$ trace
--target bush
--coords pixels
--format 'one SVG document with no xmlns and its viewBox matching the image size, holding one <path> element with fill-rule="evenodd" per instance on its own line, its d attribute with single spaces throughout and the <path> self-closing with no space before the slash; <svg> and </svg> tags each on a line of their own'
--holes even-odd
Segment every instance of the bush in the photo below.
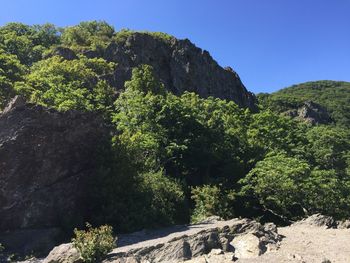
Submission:
<svg viewBox="0 0 350 263">
<path fill-rule="evenodd" d="M 191 197 L 195 204 L 195 208 L 192 214 L 191 219 L 191 223 L 197 223 L 210 216 L 216 215 L 225 218 L 230 218 L 234 217 L 233 206 L 232 206 L 234 199 L 234 191 L 224 191 L 215 185 L 204 185 L 202 186 L 193 188 L 191 192 L 192 196 Z"/>
<path fill-rule="evenodd" d="M 97 262 L 101 260 L 114 248 L 114 244 L 113 231 L 111 226 L 105 225 L 101 226 L 98 228 L 93 228 L 90 224 L 86 223 L 87 231 L 74 229 L 75 236 L 72 240 L 74 246 L 79 252 L 83 260 L 88 263 L 91 262 Z"/>
</svg>

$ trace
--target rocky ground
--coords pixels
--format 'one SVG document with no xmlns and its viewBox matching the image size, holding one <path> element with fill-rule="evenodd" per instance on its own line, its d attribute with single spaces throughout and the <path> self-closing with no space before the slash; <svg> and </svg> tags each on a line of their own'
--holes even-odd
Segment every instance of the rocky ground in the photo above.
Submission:
<svg viewBox="0 0 350 263">
<path fill-rule="evenodd" d="M 319 215 L 314 215 L 290 226 L 277 228 L 271 223 L 263 225 L 248 219 L 234 219 L 227 221 L 221 221 L 216 218 L 212 218 L 200 224 L 185 226 L 178 226 L 152 231 L 142 231 L 131 234 L 119 236 L 118 247 L 110 253 L 103 263 L 149 263 L 153 262 L 216 263 L 236 262 L 241 263 L 280 263 L 287 262 L 310 263 L 314 262 L 321 263 L 350 263 L 350 221 L 336 222 L 330 217 Z M 78 252 L 69 244 L 64 244 L 53 249 L 46 259 L 27 261 L 25 263 L 76 263 L 81 262 Z"/>
</svg>

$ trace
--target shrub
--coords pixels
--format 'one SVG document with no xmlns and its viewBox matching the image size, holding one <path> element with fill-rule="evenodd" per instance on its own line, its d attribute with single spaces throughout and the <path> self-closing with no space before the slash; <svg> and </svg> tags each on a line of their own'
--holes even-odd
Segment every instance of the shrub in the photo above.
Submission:
<svg viewBox="0 0 350 263">
<path fill-rule="evenodd" d="M 75 236 L 72 240 L 74 246 L 79 252 L 83 260 L 88 263 L 93 262 L 97 262 L 103 259 L 114 247 L 114 240 L 112 232 L 113 232 L 112 227 L 107 225 L 100 226 L 99 228 L 93 228 L 90 224 L 86 223 L 87 231 L 74 229 Z"/>
<path fill-rule="evenodd" d="M 232 204 L 234 200 L 234 191 L 225 191 L 221 189 L 215 185 L 204 185 L 202 186 L 193 188 L 191 192 L 192 196 L 191 197 L 195 204 L 195 208 L 192 214 L 191 219 L 191 223 L 197 223 L 210 216 L 216 215 L 225 218 L 229 218 L 234 216 L 233 208 Z"/>
</svg>

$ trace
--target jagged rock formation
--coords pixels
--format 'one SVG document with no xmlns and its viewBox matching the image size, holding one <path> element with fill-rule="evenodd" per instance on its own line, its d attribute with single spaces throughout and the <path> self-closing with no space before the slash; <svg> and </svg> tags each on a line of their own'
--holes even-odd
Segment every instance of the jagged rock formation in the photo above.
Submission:
<svg viewBox="0 0 350 263">
<path fill-rule="evenodd" d="M 118 89 L 123 89 L 125 81 L 130 80 L 133 68 L 143 64 L 148 64 L 152 66 L 155 74 L 168 90 L 175 94 L 179 95 L 186 91 L 194 92 L 205 98 L 209 96 L 233 101 L 241 107 L 247 107 L 256 111 L 256 100 L 255 95 L 247 90 L 241 81 L 237 73 L 230 67 L 223 68 L 212 58 L 208 52 L 197 47 L 187 39 L 183 40 L 172 38 L 165 40 L 148 33 L 135 32 L 130 34 L 124 39 L 120 41 L 115 41 L 108 45 L 105 51 L 98 52 L 90 50 L 83 51 L 83 55 L 89 58 L 102 57 L 108 61 L 117 63 L 117 65 L 114 76 L 104 76 L 106 80 Z M 48 56 L 58 55 L 68 60 L 77 58 L 74 52 L 68 48 L 64 47 L 57 47 Z"/>
<path fill-rule="evenodd" d="M 314 102 L 310 101 L 305 101 L 299 108 L 291 110 L 285 113 L 287 115 L 294 118 L 297 118 L 313 125 L 318 124 L 328 124 L 332 122 L 332 120 L 328 112 L 325 108 L 318 104 Z"/>
<path fill-rule="evenodd" d="M 222 68 L 213 59 L 208 52 L 197 47 L 187 39 L 181 40 L 173 39 L 166 41 L 146 33 L 139 33 L 135 32 L 129 36 L 123 41 L 110 43 L 105 52 L 104 58 L 109 61 L 113 61 L 118 64 L 115 74 L 116 87 L 123 87 L 124 82 L 131 77 L 132 68 L 142 64 L 150 64 L 154 69 L 156 76 L 164 83 L 166 88 L 176 94 L 180 94 L 186 91 L 190 91 L 195 92 L 203 97 L 213 96 L 218 98 L 232 100 L 242 107 L 247 107 L 255 109 L 255 96 L 246 90 L 239 77 L 231 68 Z"/>
<path fill-rule="evenodd" d="M 40 243 L 50 250 L 54 244 L 53 240 L 60 235 L 59 229 L 71 223 L 76 223 L 83 220 L 87 208 L 86 199 L 88 180 L 95 170 L 95 158 L 98 142 L 107 136 L 108 132 L 101 119 L 95 115 L 70 111 L 63 113 L 30 104 L 26 104 L 21 97 L 16 97 L 0 115 L 0 243 L 4 244 L 8 250 L 12 248 L 17 250 L 21 249 L 30 253 Z"/>
</svg>

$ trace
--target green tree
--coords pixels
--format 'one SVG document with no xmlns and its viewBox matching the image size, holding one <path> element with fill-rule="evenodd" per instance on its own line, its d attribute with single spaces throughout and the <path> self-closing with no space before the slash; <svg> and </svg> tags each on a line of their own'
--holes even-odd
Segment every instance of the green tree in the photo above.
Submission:
<svg viewBox="0 0 350 263">
<path fill-rule="evenodd" d="M 296 204 L 304 208 L 311 213 L 321 213 L 335 216 L 339 218 L 343 218 L 349 215 L 349 210 L 350 200 L 349 196 L 350 190 L 349 177 L 340 174 L 333 170 L 326 170 L 314 169 L 304 160 L 288 156 L 284 153 L 269 153 L 262 161 L 258 162 L 255 168 L 251 170 L 245 178 L 241 180 L 242 187 L 241 192 L 244 196 L 253 196 L 261 205 L 278 213 L 293 218 L 294 216 L 293 206 Z"/>
<path fill-rule="evenodd" d="M 115 33 L 114 27 L 103 21 L 88 21 L 86 22 L 82 22 L 75 26 L 64 28 L 61 39 L 63 45 L 67 46 L 79 51 L 81 50 L 88 49 L 99 51 L 102 51 L 112 39 Z"/>
<path fill-rule="evenodd" d="M 243 195 L 252 195 L 266 208 L 270 209 L 280 214 L 291 216 L 293 212 L 288 209 L 295 204 L 299 204 L 304 206 L 304 201 L 303 184 L 310 174 L 311 169 L 306 161 L 297 159 L 292 157 L 288 157 L 285 153 L 271 153 L 262 160 L 257 163 L 254 169 L 251 170 L 245 178 L 241 180 L 241 184 L 243 184 L 242 191 Z"/>
<path fill-rule="evenodd" d="M 310 157 L 311 161 L 314 165 L 326 170 L 330 169 L 334 169 L 338 171 L 342 171 L 346 170 L 348 157 L 350 156 L 350 134 L 347 129 L 343 129 L 338 127 L 324 126 L 317 126 L 312 128 L 307 131 L 306 136 L 308 140 L 308 152 L 311 156 Z"/>
<path fill-rule="evenodd" d="M 14 88 L 14 83 L 21 80 L 25 72 L 25 67 L 21 65 L 19 61 L 15 55 L 8 54 L 8 53 L 1 49 L 0 50 L 0 110 L 4 108 L 8 102 L 10 98 L 14 96 L 15 93 Z"/>
<path fill-rule="evenodd" d="M 17 56 L 21 63 L 26 65 L 30 65 L 34 62 L 41 60 L 44 51 L 51 46 L 59 43 L 60 39 L 58 30 L 55 26 L 51 24 L 37 25 L 31 26 L 25 25 L 21 23 L 9 23 L 4 26 L 0 28 L 0 47 L 9 53 Z"/>
<path fill-rule="evenodd" d="M 255 160 L 259 160 L 265 156 L 269 151 L 284 151 L 290 154 L 301 156 L 303 156 L 305 151 L 304 147 L 307 143 L 304 135 L 307 127 L 302 123 L 300 123 L 287 117 L 281 116 L 268 109 L 252 115 L 249 127 L 247 132 L 249 143 L 254 152 L 250 153 Z"/>
<path fill-rule="evenodd" d="M 235 214 L 234 213 L 232 204 L 235 199 L 235 195 L 233 191 L 226 191 L 222 189 L 222 186 L 212 185 L 204 185 L 193 188 L 191 192 L 191 199 L 194 201 L 195 205 L 191 218 L 191 222 L 197 223 L 205 219 L 210 216 L 216 215 L 225 218 L 233 218 Z"/>
<path fill-rule="evenodd" d="M 97 110 L 108 111 L 112 105 L 115 95 L 114 89 L 101 76 L 113 73 L 114 63 L 109 63 L 102 59 L 88 59 L 84 57 L 76 60 L 65 60 L 60 57 L 56 56 L 39 62 L 32 66 L 30 74 L 26 76 L 24 82 L 16 82 L 16 90 L 20 93 L 26 95 L 33 102 L 46 106 L 52 107 L 63 111 L 71 109 L 84 110 Z"/>
</svg>

